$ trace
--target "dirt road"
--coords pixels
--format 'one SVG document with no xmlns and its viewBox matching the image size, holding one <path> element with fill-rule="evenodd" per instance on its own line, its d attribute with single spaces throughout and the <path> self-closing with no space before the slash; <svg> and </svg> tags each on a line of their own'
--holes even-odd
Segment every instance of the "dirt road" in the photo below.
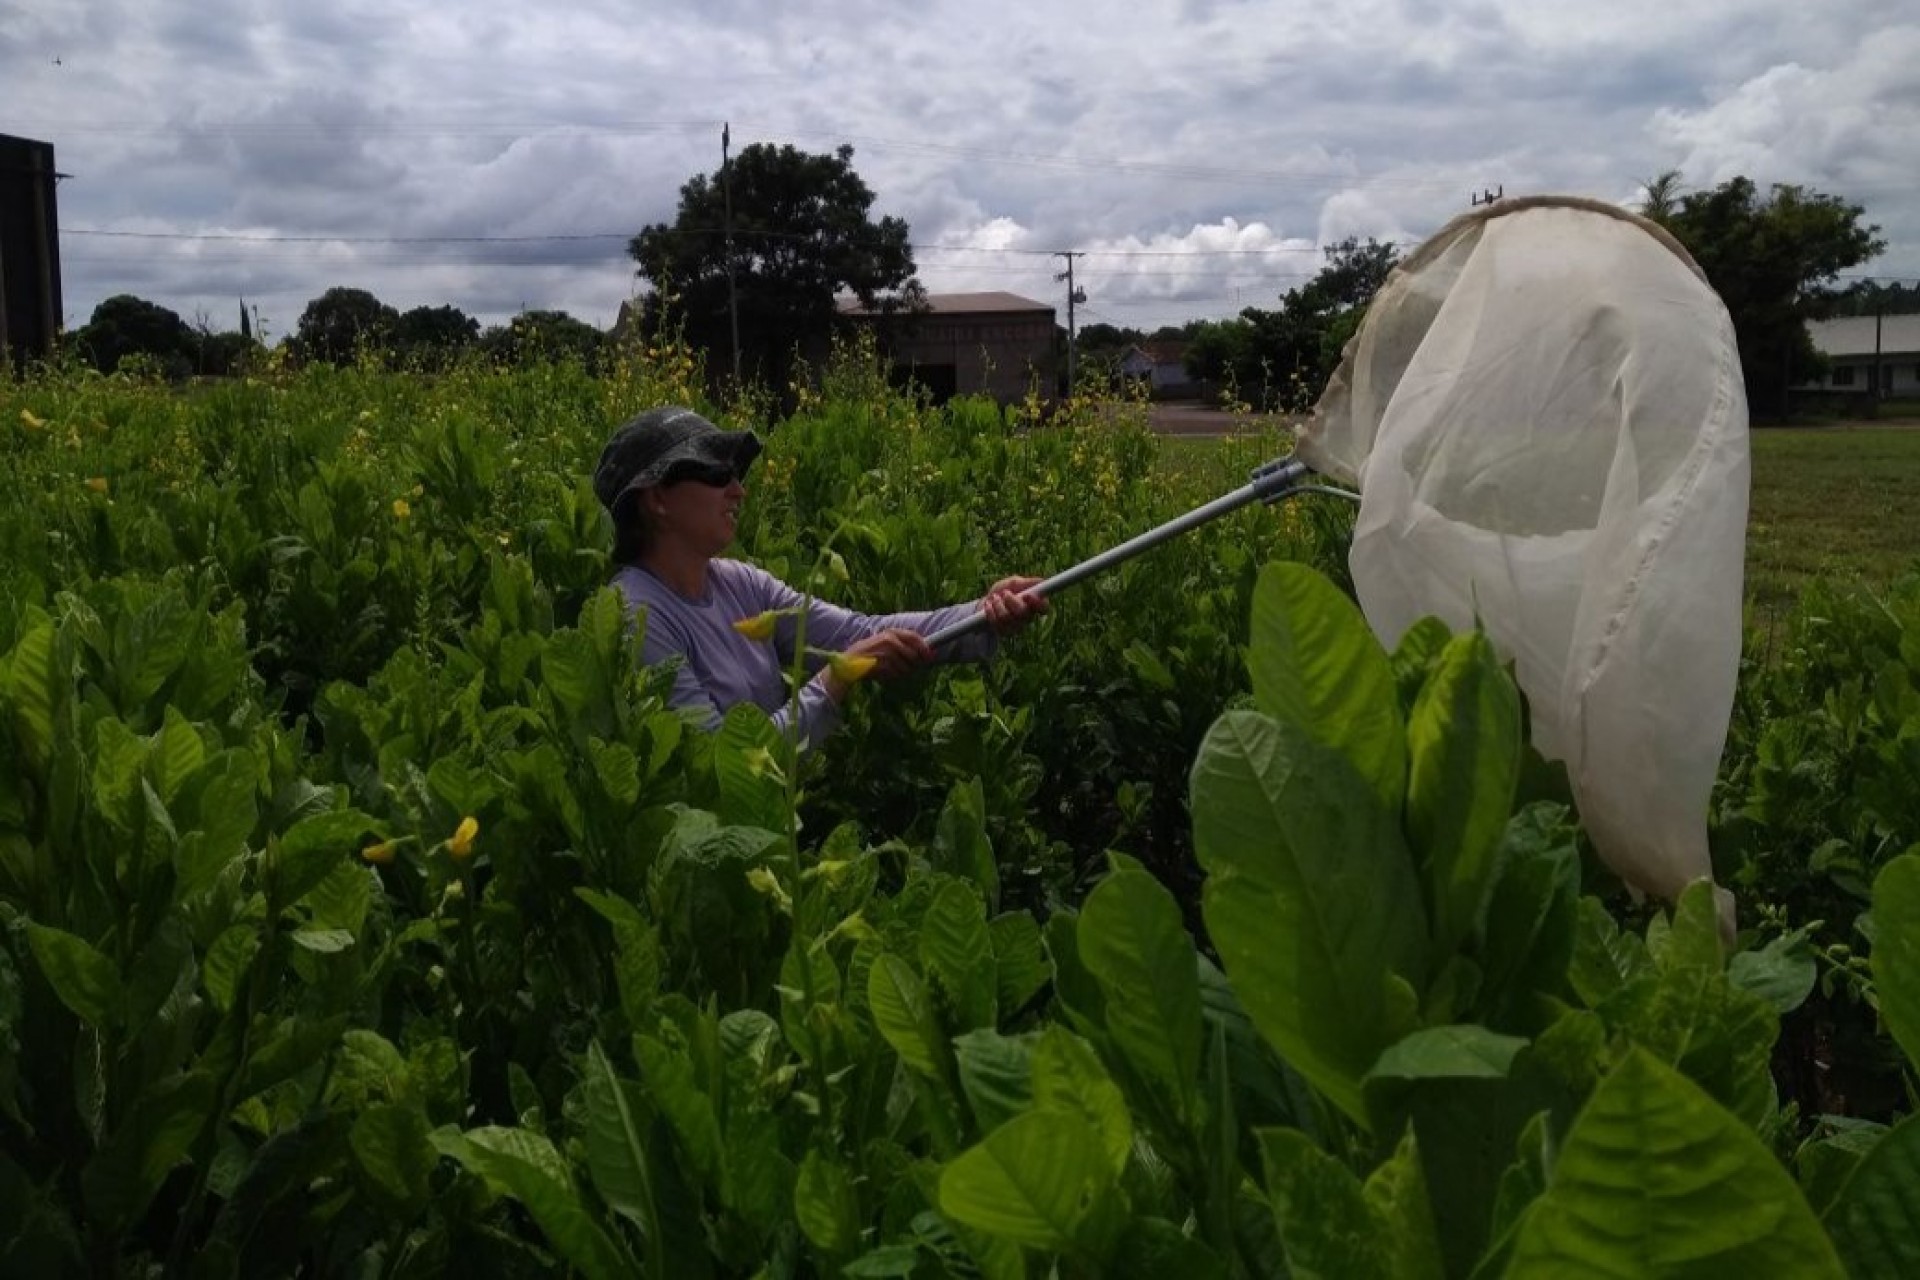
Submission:
<svg viewBox="0 0 1920 1280">
<path fill-rule="evenodd" d="M 1232 435 L 1252 433 L 1273 425 L 1286 425 L 1286 419 L 1270 415 L 1253 414 L 1239 415 L 1191 403 L 1160 403 L 1149 406 L 1149 421 L 1154 429 L 1164 435 L 1189 438 L 1218 438 Z"/>
</svg>

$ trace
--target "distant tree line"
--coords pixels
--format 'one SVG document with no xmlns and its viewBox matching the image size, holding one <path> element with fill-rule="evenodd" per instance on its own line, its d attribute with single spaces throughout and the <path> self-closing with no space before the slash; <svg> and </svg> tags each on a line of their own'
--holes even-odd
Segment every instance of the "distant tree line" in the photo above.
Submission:
<svg viewBox="0 0 1920 1280">
<path fill-rule="evenodd" d="M 1863 206 L 1795 184 L 1774 184 L 1764 196 L 1746 176 L 1735 177 L 1707 190 L 1683 192 L 1678 171 L 1667 171 L 1646 183 L 1641 213 L 1666 227 L 1686 247 L 1726 305 L 1736 333 L 1751 414 L 1760 421 L 1782 419 L 1790 409 L 1789 387 L 1823 374 L 1827 362 L 1813 345 L 1806 323 L 1845 312 L 1847 305 L 1858 305 L 1865 295 L 1838 286 L 1841 273 L 1868 261 L 1886 249 L 1877 226 L 1865 223 Z"/>
<path fill-rule="evenodd" d="M 515 316 L 507 324 L 486 327 L 453 305 L 421 306 L 402 312 L 363 289 L 335 286 L 307 304 L 285 345 L 288 357 L 297 363 L 343 365 L 370 358 L 389 368 L 436 373 L 470 359 L 505 365 L 571 360 L 597 367 L 609 338 L 601 330 L 560 310 L 530 310 Z M 239 331 L 216 331 L 203 320 L 192 324 L 164 306 L 130 295 L 116 295 L 97 305 L 88 323 L 70 336 L 71 347 L 84 362 L 107 374 L 138 365 L 175 380 L 198 376 L 227 376 L 245 371 L 265 354 L 243 303 Z"/>
<path fill-rule="evenodd" d="M 706 355 L 710 377 L 719 380 L 737 363 L 744 381 L 784 389 L 798 361 L 823 352 L 849 295 L 871 311 L 923 307 L 906 222 L 872 215 L 873 193 L 853 169 L 847 145 L 825 155 L 756 143 L 713 174 L 698 174 L 682 186 L 675 221 L 646 226 L 627 247 L 647 288 L 638 313 L 643 331 L 676 333 Z M 1860 280 L 1841 286 L 1841 275 L 1885 250 L 1861 206 L 1796 185 L 1776 184 L 1765 195 L 1745 176 L 1689 193 L 1671 170 L 1647 182 L 1640 212 L 1666 227 L 1688 249 L 1728 308 L 1738 339 L 1750 406 L 1759 420 L 1785 413 L 1788 387 L 1824 372 L 1805 325 L 1824 316 L 1920 311 L 1920 283 Z M 1232 319 L 1196 321 L 1150 333 L 1098 322 L 1079 333 L 1081 365 L 1092 379 L 1113 375 L 1130 345 L 1179 338 L 1188 374 L 1265 410 L 1302 410 L 1316 399 L 1400 254 L 1392 243 L 1352 237 L 1326 247 L 1320 272 L 1267 307 L 1247 307 Z M 395 367 L 431 370 L 474 357 L 505 363 L 567 359 L 596 364 L 608 339 L 595 328 L 560 311 L 529 311 L 488 329 L 450 305 L 398 311 L 362 289 L 334 288 L 308 303 L 287 345 L 293 360 L 336 364 L 371 357 Z M 242 310 L 242 332 L 217 333 L 150 302 L 124 295 L 104 301 L 72 341 L 84 358 L 106 371 L 137 355 L 172 376 L 229 373 L 259 351 Z"/>
<path fill-rule="evenodd" d="M 1920 281 L 1881 281 L 1869 279 L 1852 282 L 1833 297 L 1832 314 L 1836 316 L 1908 315 L 1920 313 Z"/>
</svg>

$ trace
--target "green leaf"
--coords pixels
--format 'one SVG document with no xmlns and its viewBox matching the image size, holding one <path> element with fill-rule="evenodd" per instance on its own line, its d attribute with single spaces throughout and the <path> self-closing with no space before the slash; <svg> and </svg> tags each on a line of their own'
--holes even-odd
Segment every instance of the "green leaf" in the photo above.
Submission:
<svg viewBox="0 0 1920 1280">
<path fill-rule="evenodd" d="M 1425 881 L 1436 955 L 1449 956 L 1473 933 L 1494 876 L 1497 855 L 1511 813 L 1519 772 L 1521 736 L 1520 698 L 1483 632 L 1468 632 L 1451 639 L 1421 691 L 1405 730 L 1411 766 L 1407 794 L 1407 829 Z"/>
<path fill-rule="evenodd" d="M 352 1028 L 340 1036 L 340 1051 L 334 1066 L 334 1088 L 351 1104 L 367 1105 L 377 1101 L 394 1101 L 406 1097 L 410 1082 L 410 1074 L 405 1059 L 396 1046 L 378 1033 L 366 1028 Z"/>
<path fill-rule="evenodd" d="M 242 1102 L 304 1070 L 339 1041 L 348 1022 L 347 1014 L 338 1014 L 326 1018 L 290 1017 L 280 1022 L 270 1034 L 262 1038 L 258 1049 L 249 1055 L 234 1091 L 234 1101 Z"/>
<path fill-rule="evenodd" d="M 973 882 L 985 898 L 990 913 L 998 909 L 1000 898 L 998 865 L 986 827 L 984 789 L 980 779 L 976 776 L 954 784 L 936 823 L 934 842 L 930 854 L 935 868 Z"/>
<path fill-rule="evenodd" d="M 811 1148 L 803 1160 L 794 1188 L 793 1205 L 796 1221 L 810 1242 L 830 1256 L 837 1257 L 851 1252 L 860 1242 L 859 1204 L 851 1176 L 843 1166 Z"/>
<path fill-rule="evenodd" d="M 591 1216 L 566 1175 L 565 1162 L 544 1137 L 518 1129 L 487 1128 L 468 1132 L 464 1158 L 494 1186 L 517 1199 L 526 1207 L 555 1251 L 592 1280 L 613 1280 L 634 1275 L 637 1263 Z"/>
<path fill-rule="evenodd" d="M 598 1041 L 589 1045 L 584 1071 L 587 1165 L 594 1187 L 609 1207 L 636 1225 L 646 1243 L 648 1275 L 666 1275 L 664 1239 L 649 1173 L 644 1132 L 647 1123 L 643 1100 L 638 1089 L 619 1079 Z"/>
<path fill-rule="evenodd" d="M 873 1249 L 843 1268 L 840 1275 L 858 1280 L 896 1280 L 913 1276 L 923 1256 L 917 1246 L 897 1244 Z"/>
<path fill-rule="evenodd" d="M 1811 993 L 1818 976 L 1816 963 L 1808 938 L 1808 928 L 1801 928 L 1775 937 L 1762 947 L 1737 953 L 1728 962 L 1727 975 L 1735 985 L 1767 1002 L 1779 1014 L 1787 1014 L 1800 1006 Z"/>
<path fill-rule="evenodd" d="M 1369 1073 L 1368 1079 L 1410 1081 L 1435 1078 L 1471 1078 L 1494 1079 L 1506 1077 L 1516 1055 L 1529 1043 L 1522 1038 L 1498 1034 L 1476 1025 L 1453 1025 L 1416 1031 L 1386 1050 Z"/>
<path fill-rule="evenodd" d="M 1124 1171 L 1133 1146 L 1133 1124 L 1123 1093 L 1106 1072 L 1093 1048 L 1062 1026 L 1052 1024 L 1041 1033 L 1031 1054 L 1030 1077 L 1033 1104 L 1036 1109 L 1068 1111 L 1079 1114 L 1093 1130 L 1116 1178 Z"/>
<path fill-rule="evenodd" d="M 1648 924 L 1646 950 L 1656 964 L 1669 969 L 1691 967 L 1720 972 L 1724 968 L 1725 958 L 1719 931 L 1715 889 L 1710 880 L 1700 879 L 1687 885 L 1668 916 L 1655 916 Z"/>
<path fill-rule="evenodd" d="M 57 996 L 70 1010 L 95 1029 L 108 1029 L 121 1014 L 123 994 L 120 976 L 112 961 L 76 935 L 30 921 L 26 925 L 30 949 Z"/>
<path fill-rule="evenodd" d="M 1843 1277 L 1834 1249 L 1783 1167 L 1749 1129 L 1679 1073 L 1636 1048 L 1603 1080 L 1569 1131 L 1545 1192 L 1521 1226 L 1507 1275 L 1511 1280 L 1574 1275 L 1610 1275 L 1648 1278 L 1715 1275 Z"/>
<path fill-rule="evenodd" d="M 650 1099 L 657 1105 L 688 1154 L 694 1171 L 712 1187 L 718 1190 L 724 1180 L 725 1142 L 714 1100 L 698 1087 L 692 1058 L 683 1048 L 638 1035 L 634 1042 Z"/>
<path fill-rule="evenodd" d="M 780 1150 L 781 1132 L 779 1122 L 772 1112 L 760 1107 L 736 1106 L 728 1113 L 724 1132 L 725 1170 L 723 1204 L 761 1233 L 770 1234 L 791 1222 L 797 1173 L 792 1161 Z"/>
<path fill-rule="evenodd" d="M 767 752 L 776 760 L 786 759 L 791 752 L 765 712 L 755 705 L 743 702 L 730 707 L 714 742 L 714 766 L 721 794 L 719 813 L 725 823 L 783 833 L 787 829 L 789 805 L 786 786 L 780 772 L 755 765 Z"/>
<path fill-rule="evenodd" d="M 217 1086 L 211 1073 L 195 1070 L 148 1087 L 133 1105 L 131 1112 L 83 1170 L 81 1184 L 89 1213 L 109 1230 L 120 1231 L 138 1221 L 174 1166 L 184 1159 L 206 1124 L 213 1118 Z"/>
<path fill-rule="evenodd" d="M 1083 906 L 1078 932 L 1082 960 L 1101 986 L 1107 1011 L 1108 1029 L 1121 1053 L 1159 1094 L 1172 1115 L 1190 1126 L 1198 1120 L 1196 1087 L 1202 1043 L 1201 1013 L 1195 952 L 1173 895 L 1145 871 L 1122 870 L 1110 875 L 1096 887 Z"/>
<path fill-rule="evenodd" d="M 877 1028 L 903 1061 L 922 1074 L 940 1081 L 946 1079 L 947 1043 L 919 977 L 907 962 L 892 954 L 881 954 L 869 970 L 867 989 L 868 1002 Z"/>
<path fill-rule="evenodd" d="M 374 888 L 379 883 L 377 875 L 369 866 L 357 859 L 341 862 L 318 884 L 300 900 L 310 914 L 310 924 L 317 928 L 341 930 L 356 936 L 363 926 L 372 903 Z"/>
<path fill-rule="evenodd" d="M 55 708 L 63 689 L 55 658 L 56 642 L 54 625 L 42 615 L 39 621 L 26 628 L 8 658 L 4 691 L 11 706 L 16 737 L 23 757 L 36 776 L 44 776 L 54 750 Z"/>
<path fill-rule="evenodd" d="M 1574 949 L 1567 974 L 1575 992 L 1588 1007 L 1597 1008 L 1635 976 L 1652 967 L 1641 939 L 1631 934 L 1622 932 L 1601 902 L 1593 897 L 1582 897 L 1579 903 Z"/>
<path fill-rule="evenodd" d="M 1104 1029 L 1106 1019 L 1103 994 L 1100 987 L 1086 968 L 1081 955 L 1078 933 L 1079 917 L 1074 911 L 1064 909 L 1051 914 L 1042 933 L 1059 1004 L 1078 1028 L 1090 1034 Z"/>
<path fill-rule="evenodd" d="M 148 770 L 154 787 L 163 802 L 171 806 L 183 784 L 205 765 L 207 758 L 206 746 L 198 730 L 170 704 L 164 712 L 163 728 L 154 736 L 148 755 Z"/>
<path fill-rule="evenodd" d="M 997 1005 L 1003 1016 L 1012 1015 L 1026 1006 L 1048 984 L 1050 972 L 1039 926 L 1030 913 L 1019 911 L 995 917 L 989 924 L 995 961 Z"/>
<path fill-rule="evenodd" d="M 1775 1107 L 1775 1093 L 1770 1068 L 1771 1051 L 1778 1036 L 1778 1017 L 1764 1000 L 1738 988 L 1717 968 L 1691 965 L 1661 968 L 1637 978 L 1600 1009 L 1608 1024 L 1665 1062 L 1673 1065 L 1739 1116 L 1757 1127 Z"/>
<path fill-rule="evenodd" d="M 417 1105 L 405 1103 L 376 1103 L 355 1119 L 348 1138 L 356 1165 L 377 1199 L 392 1211 L 404 1217 L 423 1208 L 430 1192 L 429 1181 L 439 1157 L 430 1141 L 427 1118 Z"/>
<path fill-rule="evenodd" d="M 1008 1037 L 989 1029 L 979 1029 L 954 1038 L 953 1043 L 960 1084 L 982 1133 L 993 1129 L 1033 1105 L 1032 1062 L 1035 1036 Z"/>
<path fill-rule="evenodd" d="M 1575 827 L 1562 806 L 1534 803 L 1513 816 L 1506 827 L 1495 880 L 1484 917 L 1478 949 L 1483 975 L 1481 1009 L 1487 1022 L 1499 1028 L 1522 1019 L 1536 995 L 1565 996 L 1567 972 L 1572 959 L 1579 906 L 1580 868 Z"/>
<path fill-rule="evenodd" d="M 288 935 L 291 942 L 305 950 L 318 954 L 336 954 L 351 948 L 355 941 L 351 933 L 338 929 L 298 929 Z"/>
<path fill-rule="evenodd" d="M 272 889 L 274 905 L 285 906 L 299 900 L 335 870 L 343 861 L 358 854 L 362 838 L 376 827 L 372 820 L 359 811 L 350 809 L 319 813 L 298 821 L 274 844 Z"/>
<path fill-rule="evenodd" d="M 1344 755 L 1368 783 L 1386 811 L 1398 814 L 1406 790 L 1407 746 L 1391 666 L 1357 606 L 1324 576 L 1302 564 L 1275 562 L 1262 567 L 1254 589 L 1248 662 L 1255 703 L 1261 711 L 1305 730 L 1315 740 Z"/>
<path fill-rule="evenodd" d="M 1403 633 L 1389 659 L 1400 706 L 1406 714 L 1410 715 L 1422 688 L 1452 636 L 1450 629 L 1437 617 L 1427 615 Z"/>
<path fill-rule="evenodd" d="M 175 869 L 182 899 L 197 894 L 210 887 L 233 860 L 241 856 L 258 820 L 257 765 L 251 753 L 237 749 L 222 752 L 207 765 L 190 813 L 181 825 L 185 834 L 175 852 Z"/>
<path fill-rule="evenodd" d="M 1849 1276 L 1857 1280 L 1903 1280 L 1920 1274 L 1920 1117 L 1910 1116 L 1881 1138 L 1860 1162 L 1826 1217 L 1826 1224 Z"/>
<path fill-rule="evenodd" d="M 827 1070 L 826 1058 L 833 1048 L 832 1037 L 821 1034 L 843 1015 L 839 1005 L 842 988 L 840 972 L 826 945 L 795 936 L 783 960 L 778 990 L 781 1000 L 781 1025 L 789 1045 L 816 1070 Z"/>
<path fill-rule="evenodd" d="M 990 1028 L 997 1023 L 997 973 L 990 934 L 979 895 L 969 882 L 949 881 L 938 891 L 921 920 L 920 953 L 926 971 L 945 995 L 958 1027 L 963 1029 Z"/>
<path fill-rule="evenodd" d="M 1364 1188 L 1366 1202 L 1385 1227 L 1392 1253 L 1391 1273 L 1396 1280 L 1441 1280 L 1445 1273 L 1441 1248 L 1422 1163 L 1413 1132 L 1407 1132 L 1393 1154 L 1368 1176 Z"/>
<path fill-rule="evenodd" d="M 1819 1118 L 1815 1134 L 1802 1143 L 1794 1155 L 1793 1164 L 1799 1184 L 1813 1210 L 1825 1220 L 1844 1186 L 1865 1157 L 1889 1132 L 1888 1125 L 1857 1118 L 1827 1115 Z"/>
<path fill-rule="evenodd" d="M 1035 1110 L 1006 1123 L 950 1163 L 941 1174 L 938 1193 L 941 1211 L 964 1226 L 1035 1249 L 1058 1253 L 1073 1252 L 1096 1258 L 1103 1256 L 1117 1226 L 1112 1199 L 1116 1193 L 1110 1166 L 1093 1131 L 1079 1115 L 1063 1111 Z"/>
<path fill-rule="evenodd" d="M 1206 923 L 1233 984 L 1262 1035 L 1315 1087 L 1356 1120 L 1367 1122 L 1360 1081 L 1382 1051 L 1410 1029 L 1410 1011 L 1391 995 L 1394 980 L 1422 982 L 1428 933 L 1417 880 L 1395 816 L 1386 812 L 1346 760 L 1291 726 L 1252 711 L 1229 711 L 1213 725 L 1192 768 L 1195 851 L 1209 873 L 1203 899 Z"/>
<path fill-rule="evenodd" d="M 1330 1280 L 1393 1280 L 1393 1244 L 1381 1215 L 1369 1204 L 1362 1183 L 1343 1165 L 1297 1130 L 1257 1130 L 1268 1195 L 1292 1275 L 1299 1277 L 1326 1277 Z"/>
<path fill-rule="evenodd" d="M 1873 915 L 1876 933 L 1870 960 L 1885 1023 L 1910 1063 L 1920 1068 L 1920 854 L 1907 853 L 1890 861 L 1875 879 L 1873 890 Z"/>
</svg>

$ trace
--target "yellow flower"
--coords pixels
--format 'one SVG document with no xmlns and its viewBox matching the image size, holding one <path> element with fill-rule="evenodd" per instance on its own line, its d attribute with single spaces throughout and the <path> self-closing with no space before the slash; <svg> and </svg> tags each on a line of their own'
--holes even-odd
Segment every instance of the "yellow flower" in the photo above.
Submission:
<svg viewBox="0 0 1920 1280">
<path fill-rule="evenodd" d="M 856 683 L 869 674 L 877 664 L 877 659 L 871 656 L 840 653 L 832 655 L 829 659 L 829 666 L 834 676 L 848 684 Z"/>
<path fill-rule="evenodd" d="M 384 841 L 368 846 L 361 851 L 361 856 L 366 862 L 376 865 L 386 865 L 392 862 L 396 851 L 393 841 Z"/>
<path fill-rule="evenodd" d="M 102 476 L 89 477 L 85 482 L 86 487 L 95 493 L 106 494 L 109 489 L 109 483 L 106 477 Z"/>
<path fill-rule="evenodd" d="M 447 841 L 447 850 L 450 857 L 457 861 L 463 861 L 472 855 L 473 842 L 479 831 L 479 824 L 474 817 L 468 816 L 463 818 L 452 837 Z"/>
<path fill-rule="evenodd" d="M 778 614 L 774 611 L 766 611 L 752 617 L 738 620 L 731 624 L 734 630 L 748 639 L 759 642 L 769 641 L 773 638 L 778 620 Z"/>
<path fill-rule="evenodd" d="M 409 503 L 403 498 L 396 498 L 392 504 L 392 514 L 396 519 L 405 520 L 410 517 L 411 511 Z"/>
<path fill-rule="evenodd" d="M 746 878 L 749 885 L 757 892 L 771 899 L 777 908 L 783 912 L 790 913 L 792 908 L 792 899 L 771 871 L 763 867 L 757 867 L 748 871 Z"/>
<path fill-rule="evenodd" d="M 743 757 L 752 776 L 757 777 L 771 775 L 777 779 L 784 780 L 784 776 L 778 762 L 770 751 L 764 747 L 755 747 L 745 752 Z"/>
<path fill-rule="evenodd" d="M 20 420 L 24 427 L 31 430 L 40 430 L 45 428 L 45 422 L 27 409 L 23 408 L 20 412 Z"/>
</svg>

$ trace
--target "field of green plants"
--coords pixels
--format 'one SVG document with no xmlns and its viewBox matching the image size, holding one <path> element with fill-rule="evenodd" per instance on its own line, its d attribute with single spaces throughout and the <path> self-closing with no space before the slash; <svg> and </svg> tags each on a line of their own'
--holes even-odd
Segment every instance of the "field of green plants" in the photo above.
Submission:
<svg viewBox="0 0 1920 1280">
<path fill-rule="evenodd" d="M 1811 592 L 1747 669 L 1713 818 L 1718 873 L 1741 896 L 1743 933 L 1728 953 L 1704 885 L 1674 905 L 1633 903 L 1590 857 L 1554 772 L 1526 745 L 1524 703 L 1485 639 L 1428 624 L 1384 652 L 1344 590 L 1345 509 L 1327 498 L 1236 514 L 1070 594 L 994 662 L 860 692 L 828 747 L 800 757 L 750 708 L 708 735 L 671 713 L 610 590 L 610 531 L 586 480 L 606 433 L 644 406 L 701 402 L 696 363 L 675 349 L 637 351 L 598 378 L 566 366 L 414 376 L 321 367 L 191 387 L 59 373 L 0 389 L 0 1275 L 1163 1277 L 1905 1276 L 1920 1273 L 1920 1130 L 1912 1111 L 1920 1022 L 1920 585 Z M 966 599 L 1006 572 L 1052 572 L 1236 485 L 1284 440 L 1233 441 L 1168 471 L 1138 408 L 923 406 L 847 358 L 770 432 L 741 524 L 743 552 L 796 585 L 874 612 Z M 766 428 L 749 404 L 716 417 Z"/>
</svg>

